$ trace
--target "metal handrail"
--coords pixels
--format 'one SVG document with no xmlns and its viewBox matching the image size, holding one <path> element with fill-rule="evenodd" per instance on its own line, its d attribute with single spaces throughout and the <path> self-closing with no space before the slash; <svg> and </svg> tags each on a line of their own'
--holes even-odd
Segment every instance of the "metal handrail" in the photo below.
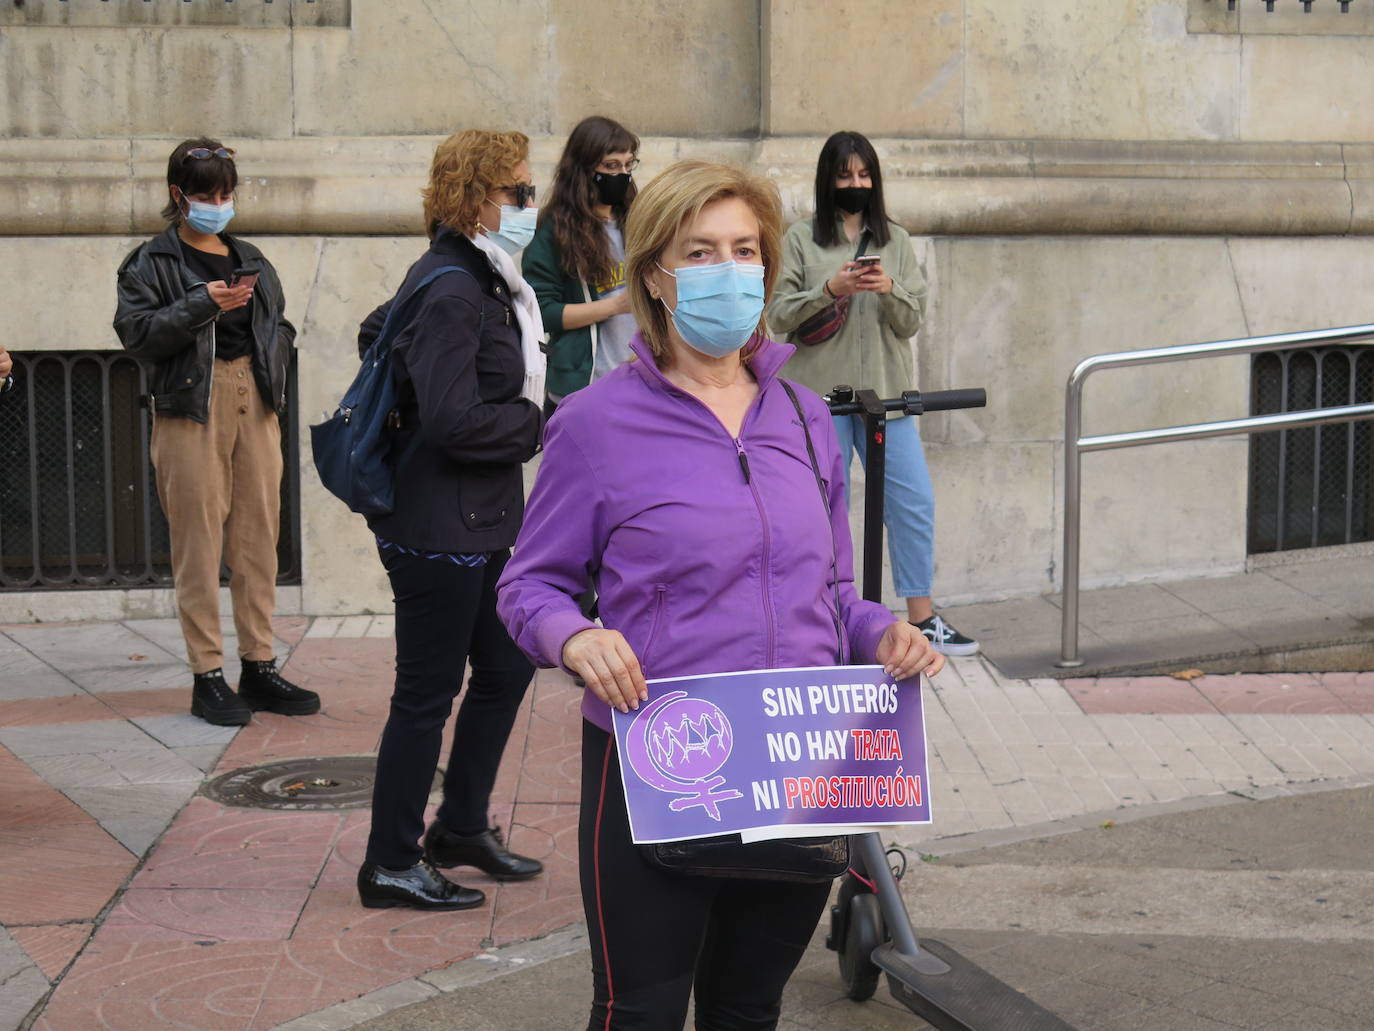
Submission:
<svg viewBox="0 0 1374 1031">
<path fill-rule="evenodd" d="M 1091 437 L 1081 437 L 1082 397 L 1086 377 L 1099 370 L 1211 357 L 1259 353 L 1319 343 L 1374 343 L 1374 324 L 1228 340 L 1091 356 L 1079 363 L 1070 376 L 1066 388 L 1063 571 L 1061 653 L 1056 666 L 1069 669 L 1084 665 L 1078 654 L 1080 572 L 1081 454 L 1151 444 L 1356 421 L 1363 418 L 1374 418 L 1374 403 L 1367 403 Z"/>
</svg>

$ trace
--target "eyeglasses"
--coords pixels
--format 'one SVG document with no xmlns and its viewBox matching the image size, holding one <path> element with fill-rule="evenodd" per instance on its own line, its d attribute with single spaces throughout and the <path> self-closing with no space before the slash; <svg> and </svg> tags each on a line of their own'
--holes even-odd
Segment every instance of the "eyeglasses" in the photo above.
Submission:
<svg viewBox="0 0 1374 1031">
<path fill-rule="evenodd" d="M 517 183 L 511 185 L 496 187 L 496 189 L 513 192 L 516 196 L 517 202 L 516 206 L 522 209 L 535 200 L 537 187 L 533 184 Z"/>
<path fill-rule="evenodd" d="M 623 164 L 620 160 L 603 161 L 596 166 L 597 171 L 612 175 L 624 173 L 632 173 L 640 164 L 640 159 L 633 158 Z"/>
<path fill-rule="evenodd" d="M 233 159 L 236 153 L 233 149 L 222 147 L 213 149 L 203 148 L 192 148 L 183 155 L 183 163 L 189 159 L 208 159 L 212 157 L 217 157 L 225 159 Z"/>
</svg>

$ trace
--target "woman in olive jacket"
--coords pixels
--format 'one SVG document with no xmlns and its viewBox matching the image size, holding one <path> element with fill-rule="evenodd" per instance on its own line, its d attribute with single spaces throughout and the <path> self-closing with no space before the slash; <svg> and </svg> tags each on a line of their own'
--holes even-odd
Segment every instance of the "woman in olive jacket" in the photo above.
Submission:
<svg viewBox="0 0 1374 1031">
<path fill-rule="evenodd" d="M 223 231 L 232 217 L 237 175 L 233 152 L 214 139 L 196 138 L 177 145 L 168 162 L 167 230 L 131 251 L 117 272 L 118 304 L 113 326 L 123 344 L 147 368 L 153 424 L 151 450 L 160 500 L 169 525 L 176 603 L 193 677 L 191 713 L 219 726 L 247 724 L 254 709 L 299 716 L 319 711 L 320 697 L 283 679 L 275 668 L 272 632 L 283 463 L 279 417 L 284 408 L 294 329 L 284 316 L 284 295 L 275 269 L 256 247 Z M 222 560 L 231 569 L 230 588 L 242 670 L 237 693 L 224 681 L 218 595 Z"/>
</svg>

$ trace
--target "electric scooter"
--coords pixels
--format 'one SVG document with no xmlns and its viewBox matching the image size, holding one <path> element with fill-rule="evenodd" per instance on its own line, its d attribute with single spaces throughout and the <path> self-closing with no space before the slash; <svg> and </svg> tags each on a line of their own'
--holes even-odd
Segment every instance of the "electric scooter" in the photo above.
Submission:
<svg viewBox="0 0 1374 1031">
<path fill-rule="evenodd" d="M 847 996 L 856 1002 L 872 998 L 882 974 L 886 974 L 892 996 L 939 1031 L 1075 1031 L 1072 1026 L 967 959 L 950 946 L 931 939 L 919 941 L 900 894 L 899 881 L 906 868 L 904 853 L 896 852 L 899 861 L 895 870 L 877 832 L 853 836 L 850 870 L 841 881 L 826 946 L 838 953 L 839 967 Z M 864 599 L 881 602 L 886 420 L 890 411 L 916 417 L 928 412 L 986 406 L 985 390 L 972 389 L 931 392 L 906 391 L 897 399 L 880 399 L 874 391 L 838 386 L 825 398 L 833 415 L 862 415 L 865 431 Z"/>
</svg>

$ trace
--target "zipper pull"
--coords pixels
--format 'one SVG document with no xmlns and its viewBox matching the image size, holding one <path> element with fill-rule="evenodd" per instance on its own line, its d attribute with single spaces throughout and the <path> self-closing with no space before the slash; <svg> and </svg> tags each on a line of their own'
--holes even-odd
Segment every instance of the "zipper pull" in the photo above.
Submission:
<svg viewBox="0 0 1374 1031">
<path fill-rule="evenodd" d="M 736 444 L 739 462 L 746 484 L 750 482 L 750 472 L 748 460 L 742 443 L 739 439 L 735 439 L 734 443 Z"/>
</svg>

